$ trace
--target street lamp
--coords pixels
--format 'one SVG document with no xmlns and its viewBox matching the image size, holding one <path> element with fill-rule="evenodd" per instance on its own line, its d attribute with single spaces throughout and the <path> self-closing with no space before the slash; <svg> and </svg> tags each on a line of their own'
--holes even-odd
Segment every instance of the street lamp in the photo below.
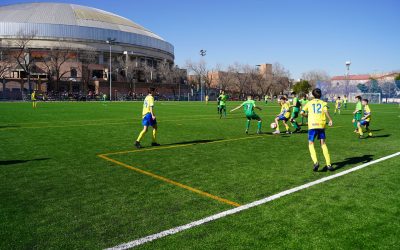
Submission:
<svg viewBox="0 0 400 250">
<path fill-rule="evenodd" d="M 109 94 L 109 99 L 111 102 L 112 98 L 112 72 L 111 74 L 112 66 L 112 45 L 115 43 L 116 39 L 114 38 L 107 38 L 106 43 L 109 44 L 109 76 Z"/>
<path fill-rule="evenodd" d="M 200 78 L 201 92 L 201 101 L 203 101 L 203 82 L 202 77 L 200 74 Z M 200 50 L 200 54 L 203 58 L 205 56 L 207 51 L 202 49 Z"/>
<path fill-rule="evenodd" d="M 348 87 L 350 82 L 349 81 L 349 77 L 350 69 L 351 61 L 346 61 L 345 63 L 347 71 L 346 74 L 346 85 L 345 92 L 347 96 L 348 94 Z"/>
</svg>

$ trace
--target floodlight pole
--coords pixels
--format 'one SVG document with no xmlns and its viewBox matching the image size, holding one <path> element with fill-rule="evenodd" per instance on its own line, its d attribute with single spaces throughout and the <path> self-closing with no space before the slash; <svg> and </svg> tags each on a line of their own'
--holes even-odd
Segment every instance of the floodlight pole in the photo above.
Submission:
<svg viewBox="0 0 400 250">
<path fill-rule="evenodd" d="M 112 46 L 116 40 L 115 38 L 111 39 L 112 38 L 108 38 L 106 41 L 107 44 L 109 44 L 109 76 L 109 100 L 112 101 Z"/>
<path fill-rule="evenodd" d="M 200 78 L 201 92 L 201 101 L 203 101 L 203 95 L 204 93 L 203 88 L 203 84 L 202 77 L 200 74 Z M 200 54 L 203 58 L 206 54 L 206 50 L 201 49 L 200 52 Z"/>
</svg>

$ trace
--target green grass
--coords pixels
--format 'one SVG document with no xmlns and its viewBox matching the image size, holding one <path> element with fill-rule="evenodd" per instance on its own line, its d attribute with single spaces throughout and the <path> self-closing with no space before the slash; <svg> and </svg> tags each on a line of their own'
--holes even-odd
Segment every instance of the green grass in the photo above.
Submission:
<svg viewBox="0 0 400 250">
<path fill-rule="evenodd" d="M 159 130 L 159 141 L 165 148 L 147 151 L 151 142 L 149 132 L 142 143 L 147 148 L 136 152 L 132 145 L 141 128 L 141 103 L 38 103 L 38 109 L 33 110 L 30 103 L 0 103 L 0 249 L 63 248 L 96 249 L 113 246 L 190 222 L 234 207 L 233 206 L 150 177 L 100 158 L 99 154 L 122 151 L 135 151 L 107 156 L 115 160 L 240 204 L 245 204 L 302 184 L 333 174 L 329 172 L 314 173 L 308 151 L 306 133 L 289 135 L 273 136 L 269 133 L 255 136 L 256 124 L 252 122 L 250 135 L 244 135 L 245 120 L 241 111 L 228 115 L 227 119 L 218 119 L 215 104 L 206 105 L 196 102 L 157 102 L 156 107 Z M 321 248 L 392 249 L 400 245 L 400 222 L 400 159 L 397 157 L 249 210 L 143 245 L 142 249 L 223 248 L 287 248 L 317 249 Z M 400 151 L 400 108 L 396 105 L 371 105 L 373 116 L 371 127 L 375 137 L 361 140 L 354 134 L 351 122 L 353 105 L 341 114 L 334 116 L 334 127 L 327 129 L 327 142 L 334 165 L 339 168 L 336 173 L 375 159 Z M 279 110 L 276 104 L 260 104 L 264 109 L 259 113 L 263 119 L 263 131 L 271 132 L 269 125 Z M 320 162 L 324 163 L 321 150 L 316 146 Z M 229 110 L 239 103 L 228 103 Z"/>
</svg>

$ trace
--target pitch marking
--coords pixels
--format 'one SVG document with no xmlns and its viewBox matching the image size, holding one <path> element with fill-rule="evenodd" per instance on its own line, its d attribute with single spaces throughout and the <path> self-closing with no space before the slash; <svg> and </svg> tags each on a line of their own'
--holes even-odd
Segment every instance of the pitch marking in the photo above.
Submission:
<svg viewBox="0 0 400 250">
<path fill-rule="evenodd" d="M 232 209 L 206 217 L 202 219 L 180 226 L 170 229 L 135 240 L 130 242 L 124 243 L 107 249 L 112 249 L 116 250 L 132 248 L 161 238 L 178 233 L 203 224 L 220 219 L 229 215 L 235 214 L 248 209 L 253 208 L 280 198 L 288 195 L 302 190 L 331 180 L 342 176 L 359 170 L 376 163 L 395 157 L 400 155 L 400 151 L 396 153 L 392 154 L 378 159 L 338 173 L 333 175 L 328 176 L 302 185 L 276 194 Z"/>
<path fill-rule="evenodd" d="M 143 170 L 129 165 L 124 163 L 108 157 L 104 155 L 97 155 L 101 158 L 107 161 L 109 161 L 124 167 L 135 171 L 140 173 L 151 177 L 182 188 L 209 198 L 213 199 L 226 204 L 237 207 L 241 206 L 241 205 L 235 202 L 216 196 L 211 194 L 192 187 L 183 184 L 172 180 L 162 176 Z"/>
</svg>

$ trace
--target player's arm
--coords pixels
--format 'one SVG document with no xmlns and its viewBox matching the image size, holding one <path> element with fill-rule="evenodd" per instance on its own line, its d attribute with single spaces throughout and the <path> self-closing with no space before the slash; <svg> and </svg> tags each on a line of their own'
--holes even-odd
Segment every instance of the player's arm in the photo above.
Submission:
<svg viewBox="0 0 400 250">
<path fill-rule="evenodd" d="M 363 117 L 360 119 L 364 120 L 368 119 L 371 115 L 370 111 L 369 113 L 368 113 Z"/>
<path fill-rule="evenodd" d="M 333 125 L 333 122 L 328 110 L 326 106 L 325 105 L 324 112 L 329 121 L 328 125 L 331 126 Z"/>
<path fill-rule="evenodd" d="M 306 103 L 302 108 L 301 112 L 300 113 L 303 117 L 307 117 L 308 116 L 307 111 L 308 113 L 308 106 Z"/>
<path fill-rule="evenodd" d="M 259 107 L 254 104 L 254 108 L 255 108 L 261 111 L 263 109 Z"/>
<path fill-rule="evenodd" d="M 231 112 L 235 111 L 243 106 L 243 104 L 240 105 L 229 111 Z"/>
</svg>

